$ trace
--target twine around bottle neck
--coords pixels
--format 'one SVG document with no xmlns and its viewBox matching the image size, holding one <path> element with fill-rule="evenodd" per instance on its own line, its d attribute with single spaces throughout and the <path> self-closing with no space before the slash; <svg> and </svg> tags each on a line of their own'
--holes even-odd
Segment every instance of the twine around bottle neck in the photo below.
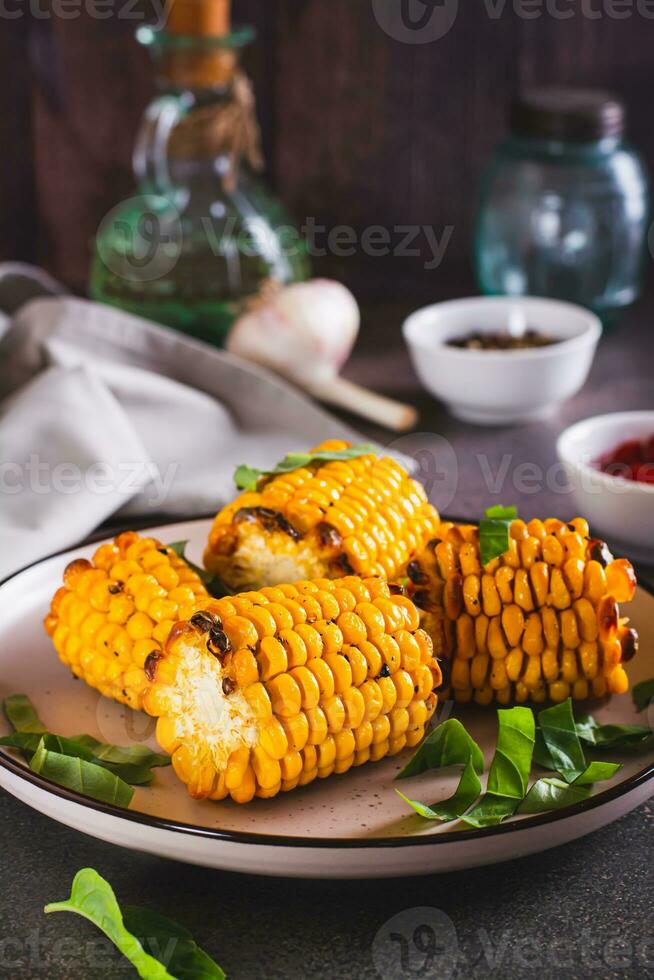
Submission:
<svg viewBox="0 0 654 980">
<path fill-rule="evenodd" d="M 244 161 L 254 172 L 260 172 L 264 166 L 261 145 L 260 129 L 256 117 L 256 101 L 250 80 L 244 72 L 236 69 L 230 87 L 230 97 L 224 103 L 202 106 L 189 110 L 172 128 L 168 142 L 168 156 L 172 159 L 213 159 L 221 157 L 227 160 L 227 167 L 221 178 L 225 190 L 230 193 L 236 189 L 241 166 Z"/>
</svg>

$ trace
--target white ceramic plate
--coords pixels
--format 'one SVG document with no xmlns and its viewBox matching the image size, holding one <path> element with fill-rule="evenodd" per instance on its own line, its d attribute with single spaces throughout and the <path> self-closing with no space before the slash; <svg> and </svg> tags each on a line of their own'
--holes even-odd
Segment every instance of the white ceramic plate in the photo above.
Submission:
<svg viewBox="0 0 654 980">
<path fill-rule="evenodd" d="M 394 777 L 410 753 L 321 781 L 269 801 L 255 801 L 250 805 L 192 801 L 170 768 L 158 770 L 152 787 L 137 790 L 130 810 L 102 804 L 63 789 L 28 770 L 18 758 L 0 749 L 0 785 L 24 803 L 60 822 L 92 836 L 123 846 L 186 862 L 235 871 L 272 875 L 314 877 L 380 877 L 434 873 L 493 863 L 550 848 L 587 834 L 632 810 L 654 794 L 654 750 L 650 748 L 625 760 L 624 770 L 589 801 L 555 814 L 519 818 L 494 829 L 454 831 L 451 825 L 431 826 L 412 814 L 394 792 Z M 58 660 L 40 624 L 71 555 L 91 555 L 97 545 L 45 560 L 13 577 L 0 587 L 0 698 L 19 691 L 30 695 L 46 725 L 63 736 L 89 733 L 103 740 L 126 744 L 143 741 L 154 747 L 153 720 L 105 699 L 72 677 Z M 634 682 L 654 675 L 654 597 L 640 588 L 629 613 L 641 633 L 641 652 L 631 665 Z M 431 804 L 452 794 L 457 778 L 426 774 L 403 782 L 403 792 Z M 496 711 L 468 709 L 456 712 L 483 748 L 489 763 L 496 738 Z M 165 542 L 189 539 L 189 557 L 199 560 L 210 523 L 197 521 L 155 529 L 152 533 Z M 626 696 L 591 710 L 603 722 L 644 722 Z M 3 734 L 9 730 L 4 719 L 0 723 Z"/>
</svg>

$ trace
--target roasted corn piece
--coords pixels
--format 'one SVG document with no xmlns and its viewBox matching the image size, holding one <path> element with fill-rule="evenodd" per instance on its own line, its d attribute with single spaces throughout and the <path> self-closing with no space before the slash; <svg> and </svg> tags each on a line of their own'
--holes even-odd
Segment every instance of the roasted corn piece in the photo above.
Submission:
<svg viewBox="0 0 654 980">
<path fill-rule="evenodd" d="M 241 803 L 295 788 L 418 744 L 438 702 L 434 690 L 443 680 L 429 637 L 419 626 L 419 613 L 407 597 L 394 595 L 382 580 L 345 577 L 337 581 L 323 579 L 273 587 L 209 602 L 194 615 L 174 627 L 163 651 L 150 654 L 145 669 L 153 681 L 143 697 L 144 709 L 157 718 L 157 738 L 163 749 L 172 755 L 174 769 L 193 797 L 219 800 L 229 796 Z"/>
<path fill-rule="evenodd" d="M 91 560 L 77 559 L 68 565 L 64 573 L 64 584 L 55 594 L 45 626 L 61 659 L 74 673 L 103 694 L 137 709 L 141 707 L 142 694 L 148 683 L 145 666 L 148 657 L 154 652 L 160 652 L 174 624 L 194 613 L 199 599 L 205 600 L 208 594 L 198 575 L 173 551 L 154 539 L 128 531 L 118 536 L 114 542 L 101 545 Z"/>
<path fill-rule="evenodd" d="M 623 559 L 614 560 L 604 543 L 590 537 L 587 522 L 579 518 L 567 524 L 555 519 L 511 523 L 509 552 L 481 567 L 478 528 L 442 523 L 436 538 L 407 564 L 406 591 L 424 612 L 423 624 L 433 638 L 436 654 L 446 661 L 447 689 L 458 702 L 475 701 L 480 704 L 552 700 L 557 703 L 571 696 L 576 699 L 626 693 L 630 684 L 623 665 L 637 652 L 637 634 L 619 616 L 618 604 L 632 600 L 637 582 L 631 564 Z"/>
<path fill-rule="evenodd" d="M 263 481 L 256 492 L 243 493 L 216 516 L 204 558 L 206 568 L 219 576 L 232 591 L 256 588 L 307 578 L 336 578 L 351 574 L 392 578 L 407 564 L 410 555 L 435 535 L 439 522 L 438 512 L 429 504 L 423 487 L 408 476 L 404 469 L 391 458 L 369 455 L 343 461 L 318 463 Z M 324 443 L 319 450 L 341 451 L 349 444 L 335 441 Z"/>
</svg>

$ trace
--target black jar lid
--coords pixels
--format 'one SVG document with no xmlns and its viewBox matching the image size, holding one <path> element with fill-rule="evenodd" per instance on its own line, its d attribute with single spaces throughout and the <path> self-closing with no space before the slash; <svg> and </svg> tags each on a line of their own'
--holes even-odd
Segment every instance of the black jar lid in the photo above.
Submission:
<svg viewBox="0 0 654 980">
<path fill-rule="evenodd" d="M 548 87 L 524 91 L 514 102 L 511 109 L 511 130 L 515 135 L 535 139 L 569 142 L 590 142 L 609 137 L 619 137 L 624 133 L 625 111 L 622 101 L 611 92 L 593 89 L 584 89 L 557 87 Z"/>
</svg>

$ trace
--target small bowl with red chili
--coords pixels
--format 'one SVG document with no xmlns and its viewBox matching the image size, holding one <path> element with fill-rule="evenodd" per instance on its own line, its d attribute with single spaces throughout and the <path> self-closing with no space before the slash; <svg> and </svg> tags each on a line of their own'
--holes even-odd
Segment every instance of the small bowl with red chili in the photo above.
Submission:
<svg viewBox="0 0 654 980">
<path fill-rule="evenodd" d="M 558 439 L 557 450 L 572 489 L 577 510 L 585 516 L 596 529 L 615 541 L 631 545 L 639 549 L 654 549 L 654 411 L 633 411 L 605 415 L 584 420 L 567 429 Z"/>
</svg>

